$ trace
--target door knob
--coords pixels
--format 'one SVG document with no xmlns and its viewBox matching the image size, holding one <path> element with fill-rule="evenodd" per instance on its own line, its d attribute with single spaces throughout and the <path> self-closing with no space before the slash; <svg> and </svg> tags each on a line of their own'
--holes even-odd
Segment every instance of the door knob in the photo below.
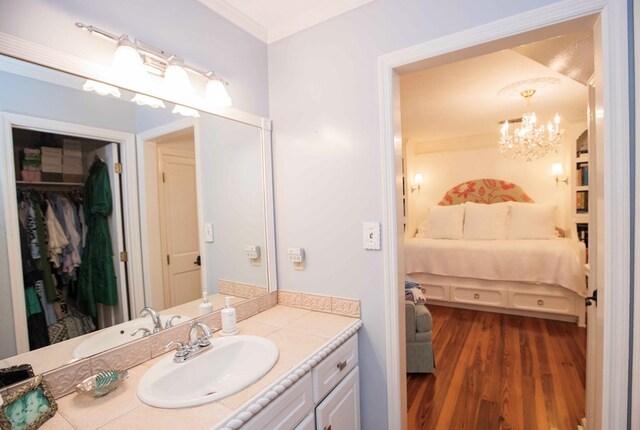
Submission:
<svg viewBox="0 0 640 430">
<path fill-rule="evenodd" d="M 585 304 L 586 306 L 590 306 L 595 303 L 597 307 L 597 289 L 593 291 L 593 295 L 585 298 Z"/>
<path fill-rule="evenodd" d="M 201 266 L 201 257 L 199 254 L 194 262 L 194 265 Z"/>
</svg>

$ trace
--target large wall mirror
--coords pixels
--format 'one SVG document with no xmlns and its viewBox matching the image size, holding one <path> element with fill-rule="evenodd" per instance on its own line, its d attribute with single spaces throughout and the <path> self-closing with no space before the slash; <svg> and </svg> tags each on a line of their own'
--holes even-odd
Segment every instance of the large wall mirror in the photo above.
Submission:
<svg viewBox="0 0 640 430">
<path fill-rule="evenodd" d="M 28 362 L 38 374 L 182 323 L 202 313 L 203 292 L 215 310 L 221 308 L 227 295 L 235 303 L 276 289 L 271 171 L 270 132 L 261 126 L 269 121 L 240 121 L 202 112 L 198 118 L 172 113 L 173 104 L 164 101 L 165 108 L 141 106 L 132 101 L 137 94 L 122 89 L 103 95 L 87 90 L 87 80 L 81 77 L 0 55 L 1 202 L 3 215 L 1 222 L 0 277 L 0 368 Z"/>
</svg>

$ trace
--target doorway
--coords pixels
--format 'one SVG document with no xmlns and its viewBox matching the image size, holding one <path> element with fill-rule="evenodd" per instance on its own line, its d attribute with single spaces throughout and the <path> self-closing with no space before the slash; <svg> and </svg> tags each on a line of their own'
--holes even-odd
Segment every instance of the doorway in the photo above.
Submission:
<svg viewBox="0 0 640 430">
<path fill-rule="evenodd" d="M 145 213 L 141 215 L 147 224 L 143 229 L 143 240 L 147 243 L 145 269 L 148 280 L 145 284 L 145 303 L 157 310 L 171 308 L 200 298 L 202 294 L 202 275 L 198 216 L 199 212 L 198 191 L 196 177 L 196 148 L 193 122 L 182 121 L 139 135 L 143 151 L 143 168 L 141 172 L 144 178 Z"/>
<path fill-rule="evenodd" d="M 112 195 L 112 215 L 107 218 L 107 227 L 110 231 L 115 283 L 112 296 L 117 296 L 117 305 L 104 307 L 98 304 L 96 311 L 89 310 L 97 327 L 101 328 L 130 320 L 130 292 L 126 286 L 138 280 L 134 265 L 127 265 L 128 253 L 135 254 L 133 239 L 137 233 L 137 218 L 135 212 L 137 201 L 137 189 L 130 187 L 135 176 L 135 163 L 128 164 L 135 157 L 132 134 L 39 118 L 2 113 L 3 138 L 7 144 L 2 154 L 8 172 L 2 183 L 4 202 L 12 297 L 12 304 L 17 353 L 29 352 L 30 346 L 25 301 L 21 254 L 21 241 L 18 233 L 20 223 L 17 205 L 18 190 L 22 195 L 27 189 L 32 194 L 48 193 L 54 186 L 58 194 L 68 196 L 75 186 L 77 195 L 81 194 L 80 190 L 84 185 L 85 175 L 98 160 L 106 166 Z M 20 143 L 14 148 L 14 137 L 22 134 L 21 140 L 29 133 L 38 135 L 39 143 L 25 142 L 23 147 L 40 147 L 40 172 L 35 169 L 25 172 L 27 180 L 23 180 L 20 159 Z M 56 315 L 55 305 L 51 318 L 55 315 L 58 320 L 63 319 L 69 307 L 61 305 Z M 48 143 L 44 146 L 48 152 L 46 167 L 42 159 L 42 135 Z M 72 170 L 61 170 L 66 143 L 67 166 L 72 166 Z M 74 276 L 66 274 L 61 282 L 66 285 L 75 281 Z M 66 209 L 72 209 L 65 199 L 60 202 Z M 76 219 L 73 211 L 69 210 L 70 219 Z M 45 308 L 49 305 L 43 302 Z M 64 333 L 64 327 L 59 332 Z"/>
<path fill-rule="evenodd" d="M 603 155 L 600 159 L 603 164 L 601 197 L 604 203 L 596 212 L 608 214 L 598 225 L 598 232 L 589 242 L 597 241 L 601 252 L 598 257 L 598 274 L 593 281 L 599 288 L 608 285 L 606 300 L 600 301 L 598 309 L 598 322 L 602 324 L 603 346 L 602 392 L 596 393 L 602 403 L 602 418 L 591 420 L 590 428 L 622 428 L 626 427 L 628 350 L 629 234 L 630 221 L 628 215 L 629 186 L 628 145 L 613 145 L 612 142 L 628 142 L 628 113 L 626 55 L 626 9 L 624 3 L 615 1 L 589 5 L 573 1 L 567 1 L 530 12 L 427 43 L 383 57 L 380 62 L 381 114 L 383 118 L 382 142 L 384 146 L 386 196 L 384 218 L 388 225 L 398 225 L 397 231 L 401 233 L 401 206 L 396 204 L 396 196 L 401 194 L 399 173 L 401 164 L 399 142 L 401 142 L 398 113 L 394 108 L 398 103 L 399 75 L 412 68 L 444 63 L 460 58 L 468 48 L 477 48 L 486 52 L 503 47 L 507 38 L 515 36 L 520 44 L 528 41 L 538 28 L 549 37 L 563 26 L 574 24 L 574 17 L 604 12 L 601 16 L 606 37 L 602 37 L 603 68 L 606 72 L 603 80 L 608 109 L 596 106 L 596 112 L 609 126 L 603 130 Z M 398 322 L 404 319 L 403 310 L 398 301 L 397 287 L 404 281 L 396 268 L 404 266 L 402 249 L 403 237 L 392 230 L 386 237 L 390 250 L 385 253 L 385 259 L 391 267 L 386 283 L 387 291 L 388 362 L 393 370 L 388 374 L 389 398 L 389 424 L 405 422 L 404 385 L 404 327 Z M 614 225 L 626 233 L 621 234 Z M 606 253 L 607 259 L 601 257 Z"/>
</svg>

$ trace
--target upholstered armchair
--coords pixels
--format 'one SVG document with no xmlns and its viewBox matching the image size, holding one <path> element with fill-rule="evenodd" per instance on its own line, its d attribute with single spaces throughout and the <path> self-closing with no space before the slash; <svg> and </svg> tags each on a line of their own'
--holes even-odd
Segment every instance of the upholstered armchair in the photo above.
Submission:
<svg viewBox="0 0 640 430">
<path fill-rule="evenodd" d="M 434 355 L 432 341 L 432 329 L 433 323 L 431 314 L 425 305 L 421 304 L 415 304 L 411 301 L 405 301 L 406 325 L 406 351 L 407 373 L 433 373 L 435 365 Z"/>
</svg>

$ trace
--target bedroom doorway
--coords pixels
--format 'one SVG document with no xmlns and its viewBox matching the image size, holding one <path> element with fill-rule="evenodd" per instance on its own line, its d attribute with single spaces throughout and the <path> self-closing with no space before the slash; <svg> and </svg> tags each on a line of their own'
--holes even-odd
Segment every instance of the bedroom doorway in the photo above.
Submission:
<svg viewBox="0 0 640 430">
<path fill-rule="evenodd" d="M 614 137 L 620 137 L 624 140 L 628 118 L 624 120 L 625 105 L 623 100 L 618 100 L 609 94 L 609 112 L 602 110 L 604 90 L 610 91 L 614 77 L 618 77 L 622 87 L 626 86 L 625 71 L 611 66 L 611 57 L 604 61 L 606 67 L 596 58 L 596 68 L 606 68 L 609 76 L 595 75 L 589 84 L 596 88 L 596 93 L 591 105 L 591 122 L 598 126 L 596 133 L 592 133 L 589 165 L 591 174 L 589 188 L 590 196 L 588 201 L 593 199 L 597 195 L 600 206 L 590 205 L 589 228 L 591 235 L 589 254 L 590 266 L 589 279 L 590 289 L 588 294 L 591 295 L 594 284 L 602 288 L 606 276 L 608 281 L 607 285 L 611 285 L 614 278 L 624 283 L 626 274 L 616 273 L 615 266 L 620 265 L 618 269 L 622 272 L 628 271 L 628 260 L 624 259 L 629 241 L 611 230 L 611 225 L 604 226 L 602 214 L 606 211 L 611 218 L 615 218 L 624 229 L 629 229 L 629 220 L 624 209 L 628 209 L 628 203 L 618 211 L 612 205 L 614 194 L 624 195 L 629 189 L 629 181 L 628 171 L 616 172 L 612 170 L 604 170 L 605 160 L 599 155 L 607 151 L 610 158 L 606 165 L 612 167 L 612 159 L 617 159 L 622 165 L 628 148 L 619 148 L 613 149 L 610 145 L 606 146 L 604 142 L 611 142 Z M 383 99 L 387 104 L 383 103 L 383 116 L 390 119 L 393 115 L 392 102 L 394 97 L 397 104 L 400 91 L 402 75 L 428 67 L 436 67 L 463 58 L 468 58 L 474 55 L 468 51 L 475 50 L 475 55 L 495 51 L 497 46 L 502 49 L 521 46 L 524 41 L 530 43 L 534 40 L 545 40 L 551 37 L 566 34 L 566 29 L 575 29 L 574 25 L 582 26 L 586 24 L 591 26 L 600 25 L 600 15 L 579 19 L 581 20 L 568 21 L 553 27 L 547 27 L 535 32 L 529 32 L 515 36 L 516 40 L 498 39 L 484 45 L 475 46 L 469 49 L 452 49 L 451 46 L 458 46 L 467 47 L 468 43 L 450 42 L 448 46 L 446 42 L 438 41 L 451 49 L 444 48 L 422 47 L 422 58 L 427 58 L 411 65 L 407 60 L 410 56 L 405 52 L 395 57 L 390 54 L 387 63 L 381 62 L 382 75 L 388 77 L 388 80 L 381 79 Z M 612 396 L 626 405 L 625 389 L 621 389 L 616 393 L 616 389 L 604 388 L 607 393 L 603 393 L 602 380 L 614 381 L 619 377 L 612 374 L 613 368 L 611 362 L 604 369 L 602 357 L 594 351 L 607 353 L 602 342 L 602 336 L 597 337 L 601 344 L 594 347 L 593 343 L 594 337 L 590 333 L 588 366 L 590 367 L 587 385 L 591 398 L 587 400 L 587 414 L 590 424 L 589 428 L 600 428 L 602 423 L 610 423 L 601 428 L 617 428 L 613 423 L 618 419 L 624 419 L 624 416 L 613 413 L 615 402 L 609 403 L 602 403 L 602 399 Z M 628 332 L 624 330 L 617 333 L 612 330 L 609 325 L 604 326 L 603 306 L 596 308 L 592 306 L 590 309 L 596 309 L 596 312 L 590 311 L 590 327 L 599 326 L 599 332 L 604 334 L 607 345 L 615 344 L 616 339 L 620 347 L 624 349 L 625 356 L 621 361 L 623 365 L 626 361 L 627 343 L 625 336 Z M 607 295 L 607 321 L 617 321 L 617 324 L 624 324 L 628 309 L 623 310 L 621 314 L 614 315 L 611 311 L 611 303 L 617 303 L 624 306 L 624 298 L 629 294 L 621 289 L 611 289 Z M 402 183 L 405 196 L 411 191 L 424 189 L 427 178 L 423 172 L 411 172 L 411 168 L 407 166 L 403 184 L 401 180 L 393 181 L 398 184 Z M 398 221 L 397 249 L 401 250 L 403 245 L 402 212 L 402 198 L 400 197 L 397 203 L 396 217 L 390 218 Z M 393 141 L 399 142 L 405 137 L 398 134 L 400 127 L 397 121 L 396 126 L 383 132 L 388 145 Z M 564 161 L 572 168 L 564 170 L 571 176 L 570 180 L 577 180 L 578 170 L 577 160 L 573 158 L 568 162 Z M 403 253 L 399 252 L 397 258 L 392 256 L 389 260 L 399 265 L 398 275 L 404 273 Z M 603 49 L 612 51 L 611 39 L 622 35 L 613 32 L 610 27 L 607 44 Z M 403 372 L 398 376 L 389 376 L 391 391 L 395 380 L 403 381 Z M 597 28 L 593 37 L 598 47 L 603 39 Z M 404 351 L 404 327 L 399 327 L 401 335 L 399 345 Z M 610 113 L 619 108 L 618 115 L 623 117 L 621 125 L 616 123 L 621 122 Z M 572 212 L 578 208 L 574 206 L 569 211 L 573 220 L 577 224 L 578 217 Z M 610 260 L 613 255 L 618 255 L 623 259 L 614 264 Z M 618 131 L 622 130 L 622 136 L 617 136 L 613 130 L 615 125 L 621 126 Z M 604 265 L 604 256 L 605 245 L 609 255 L 608 264 Z M 570 195 L 573 200 L 573 193 L 584 190 L 570 187 Z M 396 171 L 400 171 L 401 160 L 397 156 L 396 161 Z M 422 183 L 416 181 L 415 173 L 422 173 Z M 390 415 L 392 415 L 394 406 L 398 404 L 390 400 Z M 603 417 L 599 413 L 603 408 L 611 412 Z M 396 312 L 402 317 L 403 312 L 388 308 L 392 315 Z M 602 126 L 606 119 L 611 126 L 605 130 Z M 605 179 L 610 181 L 605 195 L 604 190 Z M 577 2 L 566 2 L 572 4 L 575 9 L 580 9 Z M 407 231 L 411 231 L 411 220 L 409 215 Z M 574 16 L 583 16 L 587 14 L 573 11 Z M 396 322 L 399 326 L 404 324 L 404 318 Z M 398 189 L 394 196 L 402 196 L 402 192 Z M 619 380 L 622 385 L 626 384 L 626 377 Z M 403 353 L 400 352 L 398 359 L 404 361 Z M 466 103 L 466 98 L 461 96 L 460 103 Z M 424 56 L 424 52 L 433 52 L 438 54 L 433 54 Z M 404 132 L 405 119 L 402 117 L 402 127 Z M 429 423 L 427 428 L 432 428 L 436 423 Z M 395 154 L 400 153 L 399 148 L 395 148 Z M 391 238 L 392 245 L 396 244 L 395 239 Z M 402 282 L 399 276 L 396 286 Z M 571 14 L 565 11 L 568 20 Z M 612 187 L 613 183 L 618 184 L 618 188 Z M 573 428 L 580 423 L 571 423 Z M 626 15 L 622 14 L 622 20 L 626 20 Z M 403 363 L 399 362 L 399 367 L 403 369 Z M 484 33 L 482 40 L 488 40 Z M 474 40 L 472 36 L 466 35 L 470 40 Z M 471 299 L 476 298 L 475 294 L 471 294 Z M 558 181 L 557 186 L 565 186 Z M 574 235 L 578 234 L 578 225 Z M 392 278 L 390 285 L 395 284 Z M 393 290 L 389 291 L 393 298 Z M 402 421 L 407 417 L 399 417 Z M 384 71 L 390 71 L 386 76 Z M 572 237 L 573 230 L 568 237 Z M 463 376 L 456 376 L 464 380 Z M 414 224 L 414 230 L 418 227 Z M 393 303 L 392 297 L 389 303 Z"/>
</svg>

